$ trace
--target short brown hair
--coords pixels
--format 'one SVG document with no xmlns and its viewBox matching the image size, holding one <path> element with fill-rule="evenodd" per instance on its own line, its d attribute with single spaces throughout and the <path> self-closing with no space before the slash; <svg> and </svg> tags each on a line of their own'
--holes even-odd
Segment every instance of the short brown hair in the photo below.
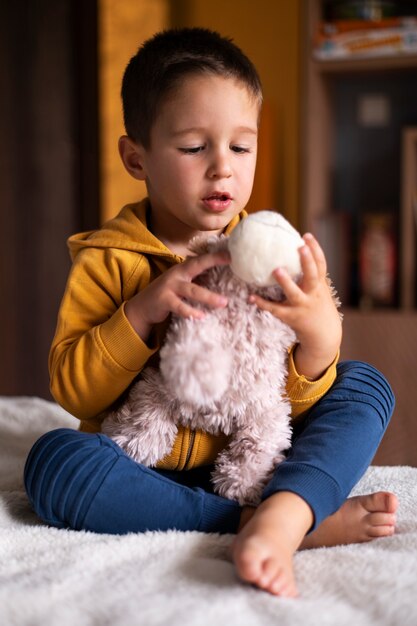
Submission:
<svg viewBox="0 0 417 626">
<path fill-rule="evenodd" d="M 127 135 L 145 147 L 149 149 L 151 130 L 161 106 L 169 93 L 175 88 L 184 77 L 196 74 L 212 74 L 235 79 L 244 84 L 261 106 L 262 90 L 261 83 L 257 70 L 245 54 L 228 38 L 222 36 L 217 32 L 202 28 L 183 28 L 161 31 L 145 42 L 131 59 L 124 73 L 122 85 L 122 97 L 125 128 Z"/>
</svg>

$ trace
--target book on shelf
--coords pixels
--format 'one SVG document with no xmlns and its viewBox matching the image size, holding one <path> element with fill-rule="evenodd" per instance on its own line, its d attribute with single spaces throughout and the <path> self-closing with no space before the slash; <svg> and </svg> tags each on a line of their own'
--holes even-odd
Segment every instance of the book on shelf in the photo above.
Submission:
<svg viewBox="0 0 417 626">
<path fill-rule="evenodd" d="M 416 290 L 417 282 L 417 254 L 416 250 L 417 240 L 417 127 L 404 127 L 402 134 L 401 173 L 401 272 L 400 280 L 401 288 L 400 305 L 407 310 L 417 306 Z"/>
<path fill-rule="evenodd" d="M 398 251 L 395 220 L 394 213 L 365 213 L 362 217 L 361 223 L 359 247 L 359 304 L 361 308 L 368 309 L 383 307 L 394 307 L 397 301 Z"/>
<path fill-rule="evenodd" d="M 348 59 L 417 54 L 417 17 L 406 17 L 387 18 L 376 21 L 368 20 L 340 20 L 321 23 L 315 38 L 313 48 L 313 57 L 319 60 L 344 60 Z"/>
</svg>

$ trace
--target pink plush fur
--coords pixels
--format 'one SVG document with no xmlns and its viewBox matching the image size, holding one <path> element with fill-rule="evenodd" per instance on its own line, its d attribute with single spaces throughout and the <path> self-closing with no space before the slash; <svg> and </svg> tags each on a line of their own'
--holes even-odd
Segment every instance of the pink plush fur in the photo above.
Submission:
<svg viewBox="0 0 417 626">
<path fill-rule="evenodd" d="M 271 475 L 276 464 L 283 460 L 285 451 L 290 445 L 290 404 L 285 395 L 288 350 L 296 338 L 294 332 L 283 322 L 248 302 L 249 295 L 256 292 L 275 300 L 283 299 L 279 286 L 259 288 L 246 283 L 234 275 L 229 266 L 217 266 L 201 274 L 196 282 L 227 296 L 229 306 L 219 309 L 207 309 L 204 319 L 196 320 L 173 317 L 160 356 L 160 370 L 147 367 L 130 390 L 122 406 L 109 414 L 103 422 L 102 431 L 113 439 L 137 461 L 148 466 L 153 466 L 171 451 L 177 432 L 177 424 L 215 434 L 222 432 L 230 436 L 229 445 L 218 455 L 212 477 L 215 492 L 227 498 L 236 500 L 241 504 L 258 504 L 265 484 Z M 193 252 L 198 253 L 227 249 L 227 238 L 222 236 L 194 241 Z"/>
</svg>

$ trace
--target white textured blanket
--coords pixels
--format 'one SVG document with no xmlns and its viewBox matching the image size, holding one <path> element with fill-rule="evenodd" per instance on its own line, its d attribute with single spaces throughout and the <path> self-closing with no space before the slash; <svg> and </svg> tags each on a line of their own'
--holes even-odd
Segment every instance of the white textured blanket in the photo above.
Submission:
<svg viewBox="0 0 417 626">
<path fill-rule="evenodd" d="M 52 529 L 42 524 L 31 511 L 23 491 L 22 474 L 25 457 L 31 445 L 43 432 L 62 426 L 77 427 L 77 422 L 54 404 L 35 398 L 0 398 L 0 625 L 5 626 L 163 625 L 200 626 L 227 624 L 235 626 L 352 626 L 388 625 L 397 626 L 417 626 L 417 469 L 408 467 L 371 467 L 355 492 L 367 492 L 379 489 L 395 490 L 400 500 L 398 531 L 395 536 L 365 544 L 307 551 L 296 554 L 296 571 L 301 597 L 294 600 L 276 598 L 239 582 L 227 557 L 227 549 L 233 537 L 176 532 L 115 536 Z"/>
</svg>

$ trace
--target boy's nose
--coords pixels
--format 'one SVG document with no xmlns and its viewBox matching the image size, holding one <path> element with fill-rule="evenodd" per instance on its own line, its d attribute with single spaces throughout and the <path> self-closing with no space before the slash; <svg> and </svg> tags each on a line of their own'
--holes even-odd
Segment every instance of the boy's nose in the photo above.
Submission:
<svg viewBox="0 0 417 626">
<path fill-rule="evenodd" d="M 208 170 L 208 177 L 214 179 L 227 178 L 232 175 L 231 165 L 229 160 L 227 156 L 222 154 L 216 154 L 213 158 Z"/>
</svg>

